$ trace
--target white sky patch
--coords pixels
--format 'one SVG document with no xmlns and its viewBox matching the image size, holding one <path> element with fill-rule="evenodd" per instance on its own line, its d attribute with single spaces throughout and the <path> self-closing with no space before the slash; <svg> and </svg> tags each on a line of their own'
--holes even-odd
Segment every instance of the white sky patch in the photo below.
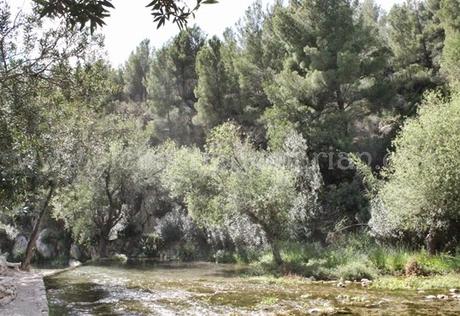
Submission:
<svg viewBox="0 0 460 316">
<path fill-rule="evenodd" d="M 152 46 L 156 47 L 160 47 L 171 38 L 179 32 L 177 25 L 168 24 L 157 30 L 149 9 L 145 7 L 150 1 L 148 0 L 113 0 L 115 9 L 110 11 L 111 16 L 105 20 L 106 24 L 102 31 L 106 38 L 105 42 L 109 60 L 115 66 L 121 65 L 126 61 L 130 54 L 142 40 L 147 38 L 151 40 Z M 253 3 L 253 0 L 219 0 L 219 4 L 207 5 L 203 5 L 198 12 L 196 18 L 190 22 L 190 25 L 197 24 L 204 32 L 210 36 L 216 35 L 220 36 L 227 27 L 233 27 L 244 14 L 245 10 Z M 30 8 L 31 0 L 6 0 L 12 8 Z M 376 0 L 385 10 L 389 10 L 394 3 L 400 2 L 403 0 Z M 272 0 L 263 0 L 264 5 L 268 5 L 274 2 Z"/>
</svg>

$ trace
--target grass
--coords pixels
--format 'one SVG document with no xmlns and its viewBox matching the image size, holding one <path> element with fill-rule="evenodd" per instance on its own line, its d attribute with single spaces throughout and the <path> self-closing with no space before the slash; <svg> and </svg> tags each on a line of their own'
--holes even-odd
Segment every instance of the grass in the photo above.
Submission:
<svg viewBox="0 0 460 316">
<path fill-rule="evenodd" d="M 366 235 L 351 235 L 334 244 L 324 247 L 318 244 L 285 243 L 282 247 L 282 256 L 285 263 L 281 268 L 275 265 L 269 252 L 261 252 L 250 264 L 251 268 L 250 273 L 254 275 L 272 275 L 276 276 L 295 275 L 313 278 L 317 280 L 343 280 L 358 281 L 364 278 L 376 280 L 375 286 L 381 288 L 397 289 L 401 288 L 419 288 L 426 289 L 451 287 L 460 289 L 460 255 L 440 254 L 436 256 L 430 256 L 423 250 L 412 250 L 402 247 L 391 247 L 379 245 Z M 419 266 L 425 277 L 405 277 L 406 266 L 415 263 Z"/>
<path fill-rule="evenodd" d="M 424 277 L 405 277 L 383 276 L 376 279 L 372 286 L 373 288 L 380 289 L 388 289 L 392 290 L 411 289 L 427 290 L 440 289 L 449 289 L 453 288 L 458 289 L 460 288 L 460 273 L 450 273 L 445 275 L 435 275 Z"/>
</svg>

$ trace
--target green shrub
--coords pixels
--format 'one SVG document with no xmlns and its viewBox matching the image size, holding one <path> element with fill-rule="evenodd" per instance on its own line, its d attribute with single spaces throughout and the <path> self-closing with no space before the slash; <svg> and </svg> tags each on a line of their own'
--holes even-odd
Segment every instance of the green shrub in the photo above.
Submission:
<svg viewBox="0 0 460 316">
<path fill-rule="evenodd" d="M 454 95 L 451 101 L 446 101 L 434 93 L 427 96 L 416 118 L 408 120 L 394 143 L 395 151 L 389 161 L 389 166 L 383 173 L 387 180 L 380 189 L 378 195 L 373 202 L 372 217 L 370 224 L 375 234 L 386 238 L 404 235 L 424 237 L 429 235 L 434 242 L 430 243 L 430 252 L 432 253 L 460 237 L 458 226 L 460 222 L 460 193 L 458 184 L 460 180 L 460 111 L 460 95 Z"/>
<path fill-rule="evenodd" d="M 236 263 L 236 260 L 234 255 L 232 252 L 224 250 L 217 250 L 215 254 L 214 255 L 214 259 L 216 263 Z"/>
<path fill-rule="evenodd" d="M 351 261 L 345 264 L 341 265 L 336 268 L 334 272 L 334 276 L 339 279 L 354 281 L 358 281 L 364 278 L 369 279 L 375 279 L 378 274 L 377 268 L 373 267 L 372 262 L 365 260 L 359 261 Z"/>
</svg>

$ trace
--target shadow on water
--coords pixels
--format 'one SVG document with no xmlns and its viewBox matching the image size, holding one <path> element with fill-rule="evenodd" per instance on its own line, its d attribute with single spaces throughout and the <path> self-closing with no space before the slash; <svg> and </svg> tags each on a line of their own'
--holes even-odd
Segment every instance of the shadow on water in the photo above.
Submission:
<svg viewBox="0 0 460 316">
<path fill-rule="evenodd" d="M 276 279 L 241 277 L 245 267 L 230 265 L 220 265 L 205 263 L 165 263 L 150 260 L 130 261 L 125 264 L 105 262 L 83 267 L 50 277 L 45 279 L 50 308 L 50 315 L 228 315 L 274 314 L 285 313 L 291 315 L 320 314 L 386 315 L 460 315 L 460 301 L 427 301 L 426 296 L 431 293 L 419 293 L 415 291 L 381 291 L 365 289 L 357 285 L 351 285 L 346 288 L 338 288 L 333 284 L 312 283 L 297 279 Z"/>
</svg>

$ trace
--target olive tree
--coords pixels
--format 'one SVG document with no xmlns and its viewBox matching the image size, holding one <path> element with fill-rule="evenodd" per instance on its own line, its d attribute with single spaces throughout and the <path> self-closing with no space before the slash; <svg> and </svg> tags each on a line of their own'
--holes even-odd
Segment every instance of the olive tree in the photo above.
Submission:
<svg viewBox="0 0 460 316">
<path fill-rule="evenodd" d="M 98 254 L 103 257 L 107 257 L 109 252 L 109 242 L 114 239 L 119 231 L 123 229 L 131 215 L 139 213 L 144 203 L 143 185 L 147 183 L 139 178 L 139 159 L 142 153 L 147 152 L 148 129 L 142 130 L 138 125 L 138 121 L 125 119 L 112 115 L 91 126 L 86 141 L 91 151 L 88 155 L 86 164 L 81 169 L 75 180 L 68 186 L 60 190 L 53 202 L 54 216 L 59 219 L 63 219 L 67 228 L 72 232 L 74 239 L 84 244 L 98 244 Z"/>
<path fill-rule="evenodd" d="M 306 190 L 300 190 L 298 183 L 302 176 L 290 168 L 297 157 L 286 155 L 282 153 L 257 150 L 248 139 L 242 138 L 237 127 L 231 123 L 226 123 L 214 129 L 208 139 L 205 151 L 185 148 L 178 149 L 173 160 L 164 173 L 164 182 L 175 196 L 183 196 L 191 215 L 195 220 L 204 225 L 214 226 L 227 222 L 226 219 L 237 217 L 247 218 L 251 223 L 261 228 L 270 247 L 273 255 L 274 261 L 279 265 L 283 263 L 279 247 L 279 242 L 287 237 L 293 221 L 300 219 L 292 214 L 307 208 L 299 205 L 308 201 L 314 203 L 305 196 L 316 194 L 316 189 L 310 187 Z M 304 150 L 299 150 L 297 154 L 302 157 L 306 155 Z M 303 161 L 308 164 L 302 167 L 309 168 L 310 161 Z M 292 149 L 289 154 L 297 152 Z"/>
</svg>

